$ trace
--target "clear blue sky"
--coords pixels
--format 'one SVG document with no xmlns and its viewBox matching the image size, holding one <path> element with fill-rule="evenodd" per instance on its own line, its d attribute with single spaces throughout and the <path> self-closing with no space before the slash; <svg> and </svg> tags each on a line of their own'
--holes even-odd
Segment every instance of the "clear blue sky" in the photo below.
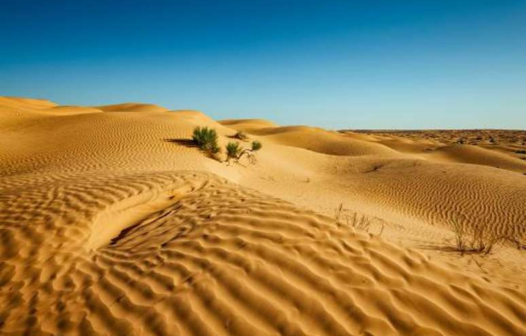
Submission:
<svg viewBox="0 0 526 336">
<path fill-rule="evenodd" d="M 199 109 L 214 118 L 267 118 L 282 124 L 307 124 L 335 128 L 526 128 L 526 1 L 500 0 L 342 1 L 276 0 L 215 1 L 95 0 L 0 0 L 0 95 L 46 98 L 61 104 L 92 105 L 132 101 L 157 103 L 172 109 Z"/>
</svg>

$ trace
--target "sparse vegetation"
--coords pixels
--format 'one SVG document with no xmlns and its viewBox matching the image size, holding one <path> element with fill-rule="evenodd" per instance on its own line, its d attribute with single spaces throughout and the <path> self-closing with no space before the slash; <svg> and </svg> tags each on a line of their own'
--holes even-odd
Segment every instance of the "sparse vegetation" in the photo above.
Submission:
<svg viewBox="0 0 526 336">
<path fill-rule="evenodd" d="M 505 244 L 510 243 L 521 249 L 525 249 L 526 245 L 512 234 L 497 235 L 487 226 L 482 225 L 474 226 L 469 226 L 463 222 L 459 221 L 455 221 L 452 226 L 455 237 L 455 243 L 454 250 L 462 254 L 475 254 L 488 255 L 495 251 L 496 248 Z"/>
<path fill-rule="evenodd" d="M 221 156 L 221 149 L 218 144 L 218 136 L 216 130 L 208 127 L 196 127 L 193 132 L 192 139 L 195 145 L 208 154 L 217 161 L 224 162 L 223 158 Z M 230 142 L 225 146 L 226 154 L 226 161 L 229 162 L 234 159 L 237 163 L 244 156 L 248 157 L 250 163 L 256 163 L 255 153 L 262 148 L 262 144 L 258 141 L 253 141 L 250 148 L 243 148 L 239 142 Z M 245 133 L 241 132 L 236 133 L 236 138 L 248 139 Z"/>
<path fill-rule="evenodd" d="M 234 135 L 234 139 L 235 138 L 242 141 L 248 141 L 249 139 L 248 135 L 243 131 L 239 131 Z"/>
<path fill-rule="evenodd" d="M 251 149 L 253 152 L 258 151 L 262 148 L 262 144 L 258 141 L 253 141 L 252 144 L 252 149 Z"/>
<path fill-rule="evenodd" d="M 217 132 L 213 129 L 206 127 L 196 127 L 193 132 L 192 139 L 199 148 L 204 151 L 212 155 L 220 153 L 220 149 L 218 145 L 218 139 Z"/>
<path fill-rule="evenodd" d="M 262 148 L 262 144 L 258 141 L 253 141 L 250 149 L 245 149 L 237 142 L 230 142 L 225 146 L 227 157 L 227 161 L 235 160 L 235 162 L 239 162 L 239 161 L 243 156 L 247 156 L 249 160 L 252 164 L 256 162 L 256 158 L 254 154 Z"/>
<path fill-rule="evenodd" d="M 519 150 L 515 151 L 515 153 L 520 154 L 526 154 L 526 150 Z"/>
<path fill-rule="evenodd" d="M 369 233 L 371 228 L 372 222 L 369 218 L 365 216 L 361 216 L 357 213 L 353 213 L 352 215 L 346 215 L 342 218 L 342 212 L 344 211 L 343 207 L 343 203 L 335 210 L 335 218 L 338 223 L 341 224 L 343 223 L 342 219 L 346 220 L 345 221 L 346 225 L 355 229 Z M 385 226 L 381 223 L 380 232 L 376 235 L 380 236 L 383 232 Z"/>
<path fill-rule="evenodd" d="M 227 159 L 234 159 L 239 160 L 240 152 L 241 154 L 242 149 L 238 142 L 230 142 L 226 145 L 225 149 L 226 148 Z"/>
</svg>

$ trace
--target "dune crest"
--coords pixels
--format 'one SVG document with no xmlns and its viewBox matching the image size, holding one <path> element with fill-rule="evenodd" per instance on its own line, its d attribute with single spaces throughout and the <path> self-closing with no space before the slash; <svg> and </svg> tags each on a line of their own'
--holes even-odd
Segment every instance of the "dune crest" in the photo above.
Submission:
<svg viewBox="0 0 526 336">
<path fill-rule="evenodd" d="M 95 108 L 105 112 L 167 112 L 169 109 L 156 105 L 152 104 L 132 103 L 125 103 L 123 104 L 116 104 L 112 105 L 96 106 Z"/>
<path fill-rule="evenodd" d="M 0 105 L 4 106 L 8 106 L 29 109 L 47 109 L 52 108 L 58 106 L 57 104 L 48 100 L 42 99 L 27 98 L 15 97 L 0 97 Z"/>
</svg>

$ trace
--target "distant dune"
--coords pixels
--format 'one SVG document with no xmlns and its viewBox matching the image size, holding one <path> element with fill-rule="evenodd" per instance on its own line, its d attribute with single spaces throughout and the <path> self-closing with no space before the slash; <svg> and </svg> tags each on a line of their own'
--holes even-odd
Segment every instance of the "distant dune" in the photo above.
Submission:
<svg viewBox="0 0 526 336">
<path fill-rule="evenodd" d="M 496 237 L 513 237 L 519 242 L 526 243 L 526 131 L 332 132 L 309 126 L 284 127 L 262 119 L 215 121 L 199 111 L 172 111 L 156 105 L 132 103 L 92 107 L 61 106 L 45 100 L 0 97 L 0 335 L 463 335 L 526 335 L 526 249 L 506 239 L 491 255 L 453 253 L 458 223 Z M 228 143 L 240 129 L 263 144 L 256 163 L 225 164 L 203 154 L 188 142 L 196 126 L 216 128 L 221 146 Z M 368 225 L 361 225 L 353 219 L 364 217 Z"/>
<path fill-rule="evenodd" d="M 237 130 L 243 130 L 255 135 L 265 136 L 265 138 L 278 144 L 302 148 L 325 154 L 349 156 L 379 154 L 395 154 L 395 152 L 386 146 L 355 139 L 347 139 L 334 132 L 330 132 L 320 128 L 301 126 L 294 126 L 282 127 L 274 126 L 268 127 L 268 122 L 264 122 L 258 121 L 261 127 L 257 128 L 255 122 L 237 124 L 232 122 L 222 123 L 223 125 L 231 127 Z"/>
<path fill-rule="evenodd" d="M 169 109 L 156 105 L 152 104 L 130 103 L 126 103 L 124 104 L 120 104 L 100 106 L 95 107 L 95 108 L 105 112 L 165 112 Z"/>
</svg>

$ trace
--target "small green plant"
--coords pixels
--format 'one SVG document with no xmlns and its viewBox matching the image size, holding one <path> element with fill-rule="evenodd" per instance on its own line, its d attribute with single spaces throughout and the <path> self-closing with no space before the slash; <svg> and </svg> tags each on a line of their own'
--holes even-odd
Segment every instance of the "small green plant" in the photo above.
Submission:
<svg viewBox="0 0 526 336">
<path fill-rule="evenodd" d="M 262 144 L 258 141 L 253 141 L 252 143 L 252 147 L 251 148 L 253 152 L 258 151 L 262 148 Z"/>
<path fill-rule="evenodd" d="M 239 160 L 242 149 L 238 142 L 230 142 L 226 145 L 225 149 L 226 147 L 227 160 L 233 159 L 238 160 Z"/>
<path fill-rule="evenodd" d="M 238 142 L 230 142 L 225 146 L 227 157 L 227 161 L 235 160 L 237 163 L 244 155 L 248 157 L 250 163 L 255 164 L 256 160 L 254 153 L 262 148 L 262 144 L 258 141 L 253 141 L 250 149 L 246 149 L 242 148 Z"/>
<path fill-rule="evenodd" d="M 217 142 L 218 140 L 217 132 L 213 129 L 206 127 L 196 127 L 193 132 L 192 139 L 200 149 L 211 154 L 216 154 L 220 152 L 220 149 Z"/>
</svg>

